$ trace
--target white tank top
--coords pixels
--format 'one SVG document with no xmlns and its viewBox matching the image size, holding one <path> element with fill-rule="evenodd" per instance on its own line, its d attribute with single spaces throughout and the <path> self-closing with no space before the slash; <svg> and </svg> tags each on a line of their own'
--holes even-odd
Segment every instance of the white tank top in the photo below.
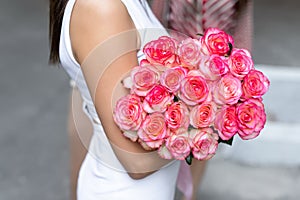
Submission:
<svg viewBox="0 0 300 200">
<path fill-rule="evenodd" d="M 130 178 L 116 157 L 112 149 L 97 115 L 95 107 L 93 103 L 85 80 L 82 73 L 80 66 L 73 55 L 69 31 L 71 14 L 76 0 L 69 0 L 64 14 L 61 31 L 59 55 L 62 66 L 70 77 L 75 83 L 79 90 L 84 101 L 83 106 L 84 111 L 90 119 L 94 128 L 94 133 L 91 142 L 88 156 L 90 161 L 83 164 L 85 166 L 81 168 L 81 176 L 79 179 L 80 188 L 78 192 L 78 199 L 88 199 L 92 200 L 105 199 L 111 200 L 118 199 L 140 199 L 149 200 L 153 199 L 158 200 L 172 200 L 174 197 L 174 193 L 179 166 L 179 162 L 172 162 L 167 166 L 161 169 L 149 176 L 139 181 L 135 181 Z M 128 12 L 140 34 L 142 46 L 149 41 L 157 38 L 161 35 L 169 35 L 152 12 L 146 0 L 121 0 Z M 139 61 L 144 57 L 143 53 L 140 49 L 136 55 Z"/>
</svg>

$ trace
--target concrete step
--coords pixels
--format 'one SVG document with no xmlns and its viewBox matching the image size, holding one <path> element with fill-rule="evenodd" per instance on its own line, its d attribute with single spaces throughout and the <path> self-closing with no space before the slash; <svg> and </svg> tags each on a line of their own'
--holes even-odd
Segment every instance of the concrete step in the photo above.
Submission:
<svg viewBox="0 0 300 200">
<path fill-rule="evenodd" d="M 210 161 L 209 160 L 202 184 L 199 188 L 198 199 L 203 200 L 300 200 L 300 172 L 299 168 L 279 167 L 262 167 L 243 165 L 217 156 Z"/>
</svg>

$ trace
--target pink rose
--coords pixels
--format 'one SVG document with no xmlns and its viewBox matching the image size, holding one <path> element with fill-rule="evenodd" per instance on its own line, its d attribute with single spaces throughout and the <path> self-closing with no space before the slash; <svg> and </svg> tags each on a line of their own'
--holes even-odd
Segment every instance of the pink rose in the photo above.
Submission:
<svg viewBox="0 0 300 200">
<path fill-rule="evenodd" d="M 225 106 L 218 112 L 217 112 L 215 121 L 214 126 L 218 131 L 218 133 L 221 139 L 226 141 L 227 140 L 231 139 L 238 131 L 237 117 L 236 112 L 236 108 L 233 106 Z"/>
<path fill-rule="evenodd" d="M 135 131 L 139 129 L 146 114 L 143 110 L 141 101 L 139 97 L 131 94 L 121 98 L 117 101 L 114 111 L 113 116 L 115 122 L 119 127 L 120 129 L 124 131 L 124 135 L 134 141 L 138 140 L 137 139 L 137 135 Z"/>
<path fill-rule="evenodd" d="M 249 52 L 250 51 L 248 51 L 244 49 L 236 49 L 234 48 L 229 58 L 229 68 L 231 73 L 236 77 L 240 79 L 243 79 L 250 71 L 254 66 L 253 61 Z"/>
<path fill-rule="evenodd" d="M 230 51 L 229 43 L 230 43 L 234 46 L 234 42 L 232 37 L 224 32 L 216 28 L 208 28 L 200 39 L 200 41 L 202 45 L 202 50 L 205 55 L 209 55 L 216 54 L 222 56 L 227 55 Z"/>
<path fill-rule="evenodd" d="M 200 129 L 192 129 L 190 132 L 190 141 L 193 155 L 196 159 L 201 160 L 207 160 L 211 158 L 215 153 L 217 149 L 218 145 L 218 136 L 216 133 L 215 134 L 211 128 L 204 128 Z"/>
<path fill-rule="evenodd" d="M 183 80 L 182 80 L 179 94 L 179 98 L 187 104 L 192 106 L 203 102 L 207 99 L 209 93 L 209 89 L 208 85 L 205 80 L 202 76 L 200 72 L 197 70 L 191 70 Z"/>
<path fill-rule="evenodd" d="M 179 65 L 171 68 L 174 69 L 184 76 L 186 76 L 188 73 L 190 71 L 186 68 Z"/>
<path fill-rule="evenodd" d="M 217 109 L 217 107 L 215 103 L 213 102 L 205 102 L 203 103 L 192 108 L 192 109 L 190 113 L 190 124 L 195 128 L 200 128 L 209 127 L 212 123 L 214 120 Z"/>
<path fill-rule="evenodd" d="M 173 157 L 171 153 L 168 149 L 166 145 L 164 144 L 166 143 L 162 144 L 159 148 L 157 152 L 159 155 L 161 157 L 165 159 L 172 159 Z"/>
<path fill-rule="evenodd" d="M 224 57 L 217 55 L 212 55 L 210 56 L 205 58 L 201 60 L 199 67 L 199 69 L 203 75 L 207 80 L 211 80 L 213 81 L 219 79 L 220 77 L 228 72 L 228 59 Z"/>
<path fill-rule="evenodd" d="M 146 96 L 149 91 L 157 84 L 159 79 L 159 74 L 157 70 L 156 72 L 156 69 L 150 65 L 146 65 L 142 67 L 139 66 L 135 67 L 131 70 L 131 78 L 133 83 L 132 90 L 135 93 L 140 96 Z"/>
<path fill-rule="evenodd" d="M 190 153 L 190 149 L 188 133 L 187 132 L 184 134 L 178 134 L 180 135 L 175 134 L 171 134 L 169 138 L 166 139 L 166 146 L 170 153 L 175 159 L 180 160 L 184 160 Z"/>
<path fill-rule="evenodd" d="M 242 97 L 246 99 L 251 98 L 259 98 L 267 92 L 269 88 L 270 84 L 270 82 L 266 76 L 261 72 L 257 70 L 251 70 L 245 77 L 242 85 L 243 93 Z"/>
<path fill-rule="evenodd" d="M 155 40 L 151 41 L 144 46 L 143 51 L 148 61 L 153 64 L 158 64 L 166 66 L 172 66 L 172 65 L 177 63 L 177 58 L 176 54 L 177 46 L 177 42 L 173 39 L 167 36 L 162 36 Z"/>
<path fill-rule="evenodd" d="M 138 141 L 137 139 L 138 143 L 142 146 L 142 148 L 148 151 L 152 151 L 153 150 L 157 148 L 154 148 L 150 147 L 147 143 L 143 141 L 142 139 L 138 138 Z M 153 145 L 155 143 L 147 142 L 150 143 Z M 160 141 L 158 142 L 156 143 L 158 143 L 162 142 Z M 157 146 L 159 146 L 158 144 Z"/>
<path fill-rule="evenodd" d="M 231 105 L 237 103 L 240 98 L 242 94 L 241 81 L 230 74 L 227 74 L 223 76 L 216 84 L 213 91 L 213 98 L 216 103 L 220 105 L 228 104 Z"/>
<path fill-rule="evenodd" d="M 168 91 L 172 93 L 176 93 L 179 89 L 180 87 L 181 81 L 184 77 L 184 74 L 178 69 L 171 68 L 169 69 L 168 69 L 161 75 L 160 80 L 161 85 L 163 85 Z"/>
<path fill-rule="evenodd" d="M 149 61 L 147 59 L 143 59 L 140 61 L 140 65 L 141 67 L 151 65 Z"/>
<path fill-rule="evenodd" d="M 251 139 L 252 139 L 258 136 L 260 132 L 263 128 L 265 124 L 266 120 L 266 115 L 264 110 L 264 106 L 261 100 L 257 99 L 248 99 L 248 100 L 238 105 L 236 110 L 238 123 L 238 129 L 239 127 L 238 133 L 242 139 L 246 140 Z"/>
<path fill-rule="evenodd" d="M 195 39 L 189 38 L 187 38 L 180 43 L 178 49 L 178 55 L 180 59 L 182 65 L 188 68 L 189 69 L 195 69 L 199 66 L 198 65 L 201 58 L 201 45 L 199 41 Z"/>
<path fill-rule="evenodd" d="M 148 113 L 159 112 L 165 112 L 167 108 L 167 106 L 173 102 L 173 98 L 174 96 L 169 93 L 166 88 L 161 85 L 157 85 L 152 88 L 152 89 L 146 96 L 143 102 L 143 106 L 144 110 Z"/>
<path fill-rule="evenodd" d="M 147 115 L 140 128 L 137 133 L 139 137 L 145 144 L 151 148 L 157 148 L 161 146 L 164 142 L 166 137 L 168 137 L 169 133 L 169 131 L 167 127 L 164 119 L 164 115 L 161 113 L 154 113 Z"/>
<path fill-rule="evenodd" d="M 182 132 L 187 132 L 187 131 L 189 124 L 189 112 L 187 106 L 181 101 L 177 102 L 175 102 L 170 105 L 165 113 L 165 119 L 168 127 L 173 131 L 175 131 L 179 129 L 182 129 L 181 133 Z"/>
</svg>

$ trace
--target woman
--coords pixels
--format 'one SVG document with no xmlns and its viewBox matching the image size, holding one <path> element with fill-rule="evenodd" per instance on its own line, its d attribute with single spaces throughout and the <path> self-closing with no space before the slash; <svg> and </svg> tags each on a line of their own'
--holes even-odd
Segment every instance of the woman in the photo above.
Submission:
<svg viewBox="0 0 300 200">
<path fill-rule="evenodd" d="M 50 28 L 52 41 L 51 58 L 53 62 L 60 60 L 63 67 L 76 84 L 84 101 L 84 110 L 92 123 L 94 131 L 88 153 L 81 167 L 78 182 L 77 199 L 141 199 L 173 199 L 174 195 L 176 180 L 179 168 L 179 162 L 160 158 L 157 153 L 145 151 L 139 144 L 131 142 L 122 136 L 121 132 L 112 120 L 112 110 L 111 103 L 115 103 L 116 99 L 124 95 L 120 81 L 125 74 L 129 72 L 132 67 L 137 65 L 139 60 L 144 56 L 140 50 L 144 43 L 167 33 L 151 11 L 145 0 L 136 1 L 128 0 L 76 0 L 69 0 L 64 9 L 64 2 L 51 1 L 51 24 Z M 61 28 L 59 24 L 61 19 L 56 18 L 64 11 Z M 157 29 L 149 32 L 146 28 Z M 61 29 L 61 37 L 56 34 Z M 58 37 L 60 40 L 58 46 Z"/>
<path fill-rule="evenodd" d="M 71 167 L 73 170 L 71 171 L 72 175 L 72 188 L 74 192 L 76 185 L 76 175 L 84 155 L 85 154 L 84 149 L 88 147 L 89 139 L 89 133 L 91 133 L 91 126 L 89 120 L 84 115 L 82 111 L 81 101 L 80 96 L 76 88 L 73 92 L 73 101 L 72 103 L 74 112 L 70 114 L 69 126 L 69 130 L 71 141 L 71 156 L 72 161 Z M 235 38 L 241 38 L 241 42 L 242 41 L 247 43 L 242 44 L 238 41 L 240 47 L 249 48 L 251 32 L 250 27 L 251 29 L 251 17 L 248 16 L 251 11 L 251 7 L 249 3 L 247 6 L 243 5 L 238 9 L 243 13 L 248 13 L 248 14 L 239 16 L 238 25 L 235 30 L 240 34 Z M 194 190 L 193 198 L 195 199 L 198 186 L 203 172 L 204 166 L 201 162 L 195 162 L 192 167 Z M 168 7 L 167 1 L 159 1 L 166 3 L 164 5 L 155 9 L 156 13 L 161 20 L 163 17 L 167 14 L 160 11 L 168 11 Z M 246 23 L 246 27 L 242 27 L 241 25 L 245 25 Z M 242 38 L 239 36 L 242 35 Z M 74 120 L 71 118 L 74 117 Z M 157 3 L 157 1 L 153 3 Z M 72 198 L 75 199 L 75 197 Z"/>
</svg>

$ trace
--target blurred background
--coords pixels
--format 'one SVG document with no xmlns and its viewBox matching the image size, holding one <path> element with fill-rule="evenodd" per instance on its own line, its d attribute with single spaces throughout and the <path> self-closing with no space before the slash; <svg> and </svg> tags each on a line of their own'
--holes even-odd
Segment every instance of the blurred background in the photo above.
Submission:
<svg viewBox="0 0 300 200">
<path fill-rule="evenodd" d="M 8 1 L 0 0 L 0 173 L 0 200 L 61 200 L 68 199 L 69 195 L 68 163 L 69 163 L 66 123 L 68 108 L 68 99 L 70 90 L 67 76 L 62 69 L 48 65 L 48 2 L 44 0 L 12 0 Z M 257 67 L 266 73 L 271 81 L 271 87 L 265 98 L 265 102 L 268 115 L 268 122 L 260 137 L 250 142 L 235 140 L 233 147 L 229 148 L 222 146 L 217 156 L 210 161 L 199 194 L 202 200 L 296 200 L 300 199 L 300 93 L 300 11 L 300 0 L 254 0 L 254 23 L 255 27 L 253 56 Z"/>
</svg>

